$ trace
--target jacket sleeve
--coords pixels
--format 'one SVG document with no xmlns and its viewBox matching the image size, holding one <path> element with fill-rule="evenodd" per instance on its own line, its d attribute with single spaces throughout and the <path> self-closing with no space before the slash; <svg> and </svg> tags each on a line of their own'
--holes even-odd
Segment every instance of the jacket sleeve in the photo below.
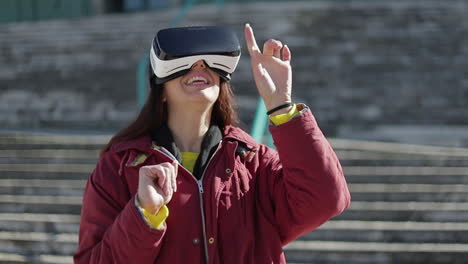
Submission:
<svg viewBox="0 0 468 264">
<path fill-rule="evenodd" d="M 84 193 L 80 225 L 78 250 L 74 256 L 74 263 L 92 264 L 103 263 L 153 263 L 157 257 L 166 228 L 165 224 L 161 231 L 150 227 L 145 222 L 135 204 L 135 197 L 131 197 L 125 179 L 119 173 L 121 158 L 115 153 L 107 152 L 99 161 L 88 181 Z"/>
<path fill-rule="evenodd" d="M 299 236 L 318 227 L 326 221 L 344 211 L 350 205 L 350 195 L 340 163 L 332 148 L 319 128 L 315 119 L 310 110 L 303 105 L 298 105 L 301 113 L 286 123 L 269 128 L 278 151 L 262 146 L 259 151 L 260 165 L 259 164 L 258 200 L 265 215 L 272 224 L 276 226 L 284 245 L 295 239 Z"/>
</svg>

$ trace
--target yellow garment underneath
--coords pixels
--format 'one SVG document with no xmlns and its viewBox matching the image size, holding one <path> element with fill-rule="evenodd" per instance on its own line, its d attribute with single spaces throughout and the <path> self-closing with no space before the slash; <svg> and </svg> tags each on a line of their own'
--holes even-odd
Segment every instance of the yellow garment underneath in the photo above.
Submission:
<svg viewBox="0 0 468 264">
<path fill-rule="evenodd" d="M 193 173 L 194 167 L 197 159 L 199 155 L 199 153 L 191 152 L 181 152 L 182 158 L 182 166 L 184 167 L 192 173 Z"/>
</svg>

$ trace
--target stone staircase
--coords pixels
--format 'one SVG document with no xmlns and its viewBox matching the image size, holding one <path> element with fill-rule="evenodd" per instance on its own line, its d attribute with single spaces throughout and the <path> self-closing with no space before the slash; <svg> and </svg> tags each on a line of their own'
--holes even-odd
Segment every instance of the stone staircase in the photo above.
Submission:
<svg viewBox="0 0 468 264">
<path fill-rule="evenodd" d="M 288 263 L 340 263 L 345 264 L 378 263 L 468 263 L 468 180 L 468 149 L 462 149 L 344 140 L 334 139 L 332 143 L 342 162 L 353 197 L 351 207 L 344 213 L 328 222 L 315 231 L 305 235 L 285 247 Z M 82 191 L 89 173 L 93 170 L 99 150 L 110 137 L 79 135 L 68 136 L 60 135 L 17 135 L 0 137 L 0 264 L 12 263 L 36 263 L 59 264 L 72 263 L 72 255 L 76 249 Z"/>
</svg>

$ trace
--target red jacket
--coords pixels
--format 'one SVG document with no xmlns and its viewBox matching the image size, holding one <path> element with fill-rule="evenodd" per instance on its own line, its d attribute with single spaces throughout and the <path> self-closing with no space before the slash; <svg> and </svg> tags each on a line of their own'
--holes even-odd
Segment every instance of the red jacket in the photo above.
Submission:
<svg viewBox="0 0 468 264">
<path fill-rule="evenodd" d="M 170 213 L 162 230 L 151 229 L 144 221 L 134 203 L 139 178 L 138 171 L 141 166 L 170 161 L 168 156 L 153 148 L 150 136 L 114 145 L 111 150 L 102 156 L 88 181 L 84 194 L 79 237 L 79 248 L 74 257 L 75 263 L 182 263 L 206 263 L 206 253 L 210 263 L 286 263 L 282 247 L 299 236 L 316 228 L 348 207 L 350 196 L 340 163 L 331 147 L 320 130 L 310 110 L 306 110 L 285 124 L 269 128 L 279 152 L 258 143 L 238 127 L 226 127 L 222 141 L 207 167 L 200 186 L 194 177 L 184 168 L 179 167 L 177 182 L 179 188 L 168 205 Z M 240 141 L 258 151 L 253 161 L 248 162 L 236 155 L 236 149 Z M 136 165 L 132 164 L 136 156 L 142 152 L 149 156 L 143 163 Z"/>
</svg>

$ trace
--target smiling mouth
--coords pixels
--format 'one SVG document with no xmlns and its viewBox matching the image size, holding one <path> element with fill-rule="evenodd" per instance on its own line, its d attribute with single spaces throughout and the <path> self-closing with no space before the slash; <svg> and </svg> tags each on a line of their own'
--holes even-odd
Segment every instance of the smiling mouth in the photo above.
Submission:
<svg viewBox="0 0 468 264">
<path fill-rule="evenodd" d="M 205 78 L 201 76 L 194 76 L 187 81 L 187 85 L 205 85 L 209 84 L 209 81 Z"/>
</svg>

